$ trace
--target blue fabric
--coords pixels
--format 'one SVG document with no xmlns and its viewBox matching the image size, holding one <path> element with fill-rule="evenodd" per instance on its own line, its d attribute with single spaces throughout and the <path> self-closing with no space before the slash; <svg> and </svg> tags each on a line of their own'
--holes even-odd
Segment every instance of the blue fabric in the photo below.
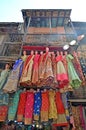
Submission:
<svg viewBox="0 0 86 130">
<path fill-rule="evenodd" d="M 21 76 L 23 67 L 23 63 L 22 59 L 17 59 L 19 60 L 16 60 L 14 65 L 13 66 L 13 70 L 16 70 L 20 63 L 22 63 L 20 67 L 19 75 L 19 79 Z"/>
<path fill-rule="evenodd" d="M 41 102 L 41 92 L 36 92 L 34 96 L 35 100 L 34 105 L 34 114 L 39 115 L 40 114 Z"/>
</svg>

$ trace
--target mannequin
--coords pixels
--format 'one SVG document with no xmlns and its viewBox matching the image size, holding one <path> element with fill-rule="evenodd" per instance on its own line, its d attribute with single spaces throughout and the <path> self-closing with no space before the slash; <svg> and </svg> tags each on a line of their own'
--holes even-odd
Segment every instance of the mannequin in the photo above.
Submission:
<svg viewBox="0 0 86 130">
<path fill-rule="evenodd" d="M 27 58 L 27 53 L 24 49 L 23 54 L 24 55 L 20 58 L 24 61 L 24 63 Z"/>
<path fill-rule="evenodd" d="M 8 78 L 10 74 L 10 66 L 8 62 L 5 66 L 5 69 L 1 72 L 0 81 L 0 89 L 2 89 L 7 81 Z"/>
</svg>

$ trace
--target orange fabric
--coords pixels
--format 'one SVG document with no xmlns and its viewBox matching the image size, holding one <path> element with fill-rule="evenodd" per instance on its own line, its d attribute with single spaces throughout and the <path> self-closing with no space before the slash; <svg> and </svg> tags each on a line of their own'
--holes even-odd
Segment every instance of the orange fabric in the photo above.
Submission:
<svg viewBox="0 0 86 130">
<path fill-rule="evenodd" d="M 49 100 L 48 91 L 44 92 L 42 92 L 42 102 L 41 111 L 49 111 Z"/>
</svg>

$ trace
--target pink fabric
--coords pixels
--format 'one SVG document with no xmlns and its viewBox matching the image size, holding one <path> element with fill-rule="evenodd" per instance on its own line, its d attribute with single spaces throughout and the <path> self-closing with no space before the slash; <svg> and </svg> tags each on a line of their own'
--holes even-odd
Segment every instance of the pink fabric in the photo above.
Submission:
<svg viewBox="0 0 86 130">
<path fill-rule="evenodd" d="M 25 109 L 25 118 L 32 118 L 33 114 L 34 101 L 34 93 L 32 92 L 27 92 L 27 97 Z"/>
<path fill-rule="evenodd" d="M 67 80 L 68 82 L 68 75 L 66 74 L 57 74 L 57 80 L 60 81 L 66 81 Z"/>
<path fill-rule="evenodd" d="M 83 108 L 84 107 L 80 106 L 80 115 L 81 125 L 84 129 L 85 127 L 85 123 L 83 117 Z"/>
</svg>

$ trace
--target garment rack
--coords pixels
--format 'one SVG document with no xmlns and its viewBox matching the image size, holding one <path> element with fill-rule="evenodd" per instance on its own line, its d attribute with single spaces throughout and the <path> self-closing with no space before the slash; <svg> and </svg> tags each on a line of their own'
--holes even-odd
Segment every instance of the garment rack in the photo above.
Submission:
<svg viewBox="0 0 86 130">
<path fill-rule="evenodd" d="M 56 47 L 52 46 L 48 46 L 50 47 L 47 46 L 29 46 L 25 45 L 24 47 L 23 45 L 23 50 L 28 51 L 32 50 L 35 51 L 35 50 L 38 51 L 45 51 L 46 49 L 46 47 L 50 48 L 49 49 L 49 51 L 64 51 L 63 48 L 64 47 L 58 47 L 54 46 Z M 67 51 L 69 51 L 68 49 Z"/>
</svg>

